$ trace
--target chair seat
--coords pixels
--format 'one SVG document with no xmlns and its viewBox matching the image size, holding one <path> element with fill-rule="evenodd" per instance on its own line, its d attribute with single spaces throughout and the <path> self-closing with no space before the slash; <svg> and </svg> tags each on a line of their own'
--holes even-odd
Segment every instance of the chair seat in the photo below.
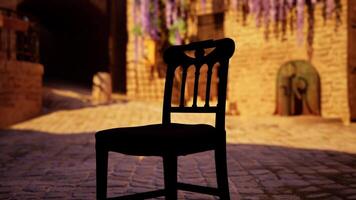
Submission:
<svg viewBox="0 0 356 200">
<path fill-rule="evenodd" d="M 156 124 L 144 126 L 119 128 L 103 130 L 96 133 L 96 145 L 109 151 L 113 151 L 131 155 L 158 156 L 169 154 L 182 155 L 214 149 L 219 135 L 220 139 L 225 134 L 218 133 L 217 129 L 210 125 L 204 124 L 180 124 L 172 123 L 167 125 L 160 124 Z"/>
</svg>

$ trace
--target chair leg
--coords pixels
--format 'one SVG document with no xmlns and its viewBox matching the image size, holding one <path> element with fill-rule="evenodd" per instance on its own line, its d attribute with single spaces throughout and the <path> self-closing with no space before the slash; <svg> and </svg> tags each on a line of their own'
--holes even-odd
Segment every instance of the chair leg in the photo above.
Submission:
<svg viewBox="0 0 356 200">
<path fill-rule="evenodd" d="M 219 195 L 221 200 L 230 200 L 229 187 L 228 182 L 227 163 L 226 151 L 226 147 L 227 146 L 223 145 L 221 146 L 215 150 L 215 157 L 216 173 L 218 188 L 220 195 Z"/>
<path fill-rule="evenodd" d="M 163 157 L 164 173 L 164 180 L 166 196 L 166 200 L 177 200 L 177 156 L 173 155 L 175 156 L 165 156 Z"/>
<path fill-rule="evenodd" d="M 100 149 L 101 148 L 96 148 L 96 180 L 97 200 L 105 200 L 107 197 L 107 179 L 108 161 L 108 151 Z"/>
</svg>

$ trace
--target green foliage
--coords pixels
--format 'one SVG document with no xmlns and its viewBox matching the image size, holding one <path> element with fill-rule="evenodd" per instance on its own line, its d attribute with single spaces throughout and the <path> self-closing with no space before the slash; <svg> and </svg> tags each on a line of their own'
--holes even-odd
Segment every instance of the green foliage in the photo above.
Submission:
<svg viewBox="0 0 356 200">
<path fill-rule="evenodd" d="M 187 22 L 183 19 L 179 18 L 181 19 L 179 19 L 173 23 L 173 24 L 169 29 L 168 36 L 168 40 L 171 45 L 172 43 L 172 45 L 177 43 L 177 34 L 182 35 L 186 34 L 187 30 Z"/>
<path fill-rule="evenodd" d="M 139 24 L 135 24 L 132 30 L 132 33 L 136 36 L 142 36 L 143 34 L 142 28 Z"/>
</svg>

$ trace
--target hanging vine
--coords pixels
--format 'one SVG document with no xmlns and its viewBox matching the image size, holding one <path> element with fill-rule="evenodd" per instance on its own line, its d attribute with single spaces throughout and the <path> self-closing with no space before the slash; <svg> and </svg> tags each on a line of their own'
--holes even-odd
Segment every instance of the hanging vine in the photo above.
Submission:
<svg viewBox="0 0 356 200">
<path fill-rule="evenodd" d="M 139 55 L 139 51 L 140 41 L 142 46 L 143 41 L 143 37 L 148 37 L 159 43 L 167 42 L 171 45 L 176 44 L 182 44 L 187 36 L 187 24 L 188 0 L 151 0 L 153 1 L 145 0 L 135 0 L 134 2 L 133 9 L 134 27 L 132 31 L 135 37 L 135 56 Z"/>
<path fill-rule="evenodd" d="M 268 39 L 272 29 L 275 36 L 285 39 L 288 25 L 293 33 L 296 25 L 297 44 L 302 44 L 304 41 L 304 34 L 303 30 L 305 25 L 305 14 L 307 14 L 307 32 L 306 41 L 308 48 L 308 54 L 311 59 L 313 52 L 314 28 L 314 11 L 316 4 L 320 3 L 323 7 L 322 15 L 325 20 L 331 18 L 334 14 L 336 23 L 336 30 L 341 22 L 341 0 L 230 0 L 230 7 L 238 12 L 242 14 L 243 24 L 246 24 L 247 18 L 250 14 L 254 15 L 256 26 L 260 27 L 263 26 L 265 38 Z M 148 37 L 154 40 L 162 46 L 184 43 L 187 39 L 187 25 L 189 10 L 189 5 L 193 0 L 134 0 L 133 11 L 134 27 L 132 31 L 134 33 L 135 51 L 135 60 L 139 58 L 140 48 L 143 52 L 143 38 Z M 200 0 L 202 10 L 206 9 L 207 0 Z"/>
<path fill-rule="evenodd" d="M 276 37 L 281 36 L 282 40 L 286 38 L 287 25 L 289 25 L 291 32 L 294 32 L 295 23 L 296 25 L 297 44 L 302 44 L 304 39 L 304 31 L 303 33 L 305 18 L 305 12 L 307 15 L 307 34 L 306 38 L 309 59 L 311 59 L 313 52 L 314 30 L 314 21 L 315 23 L 314 10 L 317 3 L 322 4 L 322 16 L 325 20 L 330 19 L 334 14 L 336 23 L 335 30 L 341 23 L 341 4 L 340 0 L 231 0 L 233 8 L 242 14 L 243 25 L 246 25 L 247 16 L 252 13 L 255 17 L 257 27 L 260 27 L 263 21 L 265 37 L 267 40 L 269 37 L 271 23 L 274 25 L 273 30 Z"/>
</svg>

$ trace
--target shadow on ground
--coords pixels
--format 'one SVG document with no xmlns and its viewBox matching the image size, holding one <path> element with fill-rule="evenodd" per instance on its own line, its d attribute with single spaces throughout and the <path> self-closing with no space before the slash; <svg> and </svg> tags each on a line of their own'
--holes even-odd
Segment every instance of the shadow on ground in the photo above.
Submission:
<svg viewBox="0 0 356 200">
<path fill-rule="evenodd" d="M 233 199 L 349 199 L 356 198 L 356 155 L 340 152 L 323 150 L 291 148 L 278 146 L 247 144 L 227 144 L 228 155 L 230 190 Z M 62 135 L 29 131 L 5 130 L 0 130 L 0 199 L 95 199 L 95 142 L 93 133 Z M 133 157 L 114 153 L 110 155 L 109 174 L 109 186 L 108 190 L 110 195 L 117 195 L 145 191 L 163 187 L 162 162 L 158 157 Z M 215 186 L 215 171 L 212 151 L 179 158 L 179 179 L 184 182 Z M 180 199 L 211 199 L 211 197 L 197 194 L 179 192 Z"/>
</svg>

